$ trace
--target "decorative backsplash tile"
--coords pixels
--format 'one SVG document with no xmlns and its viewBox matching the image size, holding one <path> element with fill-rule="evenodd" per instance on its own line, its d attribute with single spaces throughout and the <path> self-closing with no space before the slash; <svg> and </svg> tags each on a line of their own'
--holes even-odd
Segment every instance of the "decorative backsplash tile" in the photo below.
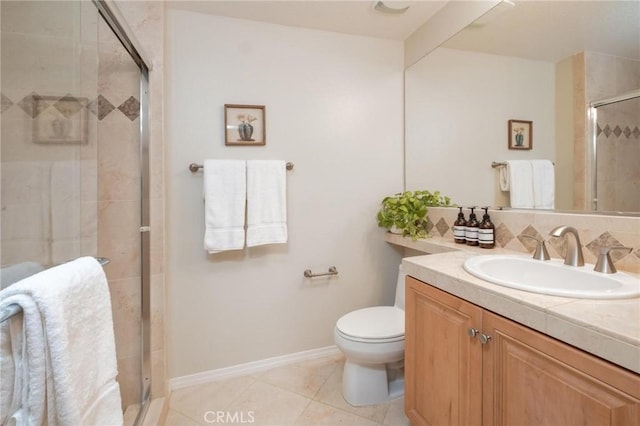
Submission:
<svg viewBox="0 0 640 426">
<path fill-rule="evenodd" d="M 498 247 L 525 253 L 533 253 L 537 243 L 524 235 L 546 240 L 551 257 L 562 258 L 566 252 L 566 239 L 549 236 L 550 230 L 559 225 L 571 225 L 579 231 L 584 257 L 587 263 L 595 263 L 602 247 L 625 246 L 635 248 L 630 254 L 623 251 L 612 251 L 611 255 L 618 269 L 640 273 L 640 217 L 609 216 L 584 213 L 565 213 L 501 210 L 490 210 L 491 219 L 495 226 L 495 239 Z M 428 212 L 429 222 L 437 224 L 431 227 L 430 234 L 453 239 L 451 227 L 457 216 L 457 208 L 430 207 Z M 468 211 L 464 214 L 468 219 Z"/>
<path fill-rule="evenodd" d="M 13 107 L 17 106 L 33 119 L 39 116 L 43 111 L 52 106 L 62 113 L 66 118 L 74 115 L 83 108 L 86 108 L 90 111 L 100 120 L 102 120 L 116 109 L 132 121 L 139 117 L 140 103 L 136 97 L 131 96 L 123 102 L 117 107 L 112 104 L 107 98 L 100 94 L 93 100 L 87 103 L 82 101 L 83 98 L 78 98 L 69 94 L 59 97 L 57 101 L 52 104 L 50 102 L 51 96 L 44 97 L 34 91 L 15 103 L 3 93 L 0 97 L 0 113 L 3 113 Z"/>
</svg>

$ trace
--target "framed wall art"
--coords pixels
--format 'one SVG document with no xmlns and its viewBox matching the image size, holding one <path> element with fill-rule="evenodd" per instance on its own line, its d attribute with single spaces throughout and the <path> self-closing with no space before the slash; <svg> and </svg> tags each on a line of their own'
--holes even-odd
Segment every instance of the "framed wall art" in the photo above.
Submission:
<svg viewBox="0 0 640 426">
<path fill-rule="evenodd" d="M 518 120 L 508 120 L 508 149 L 521 150 L 532 150 L 532 121 Z"/>
<path fill-rule="evenodd" d="M 262 146 L 266 145 L 265 112 L 265 105 L 247 105 L 225 104 L 225 145 L 230 146 Z"/>
<path fill-rule="evenodd" d="M 87 105 L 88 99 L 69 96 L 61 97 L 39 96 L 32 99 L 34 111 L 42 111 L 33 118 L 32 126 L 33 130 L 32 134 L 33 142 L 39 144 L 85 144 L 88 140 L 88 110 L 83 105 Z"/>
</svg>

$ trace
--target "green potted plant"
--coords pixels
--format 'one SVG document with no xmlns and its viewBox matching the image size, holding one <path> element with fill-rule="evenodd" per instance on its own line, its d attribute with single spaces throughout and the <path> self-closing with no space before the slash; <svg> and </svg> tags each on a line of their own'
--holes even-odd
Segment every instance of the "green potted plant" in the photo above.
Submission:
<svg viewBox="0 0 640 426">
<path fill-rule="evenodd" d="M 450 206 L 450 198 L 445 196 L 441 196 L 439 190 L 432 193 L 426 189 L 421 191 L 407 191 L 383 198 L 381 207 L 377 215 L 378 225 L 406 236 L 410 236 L 414 240 L 427 237 L 427 218 L 426 216 L 429 206 Z"/>
</svg>

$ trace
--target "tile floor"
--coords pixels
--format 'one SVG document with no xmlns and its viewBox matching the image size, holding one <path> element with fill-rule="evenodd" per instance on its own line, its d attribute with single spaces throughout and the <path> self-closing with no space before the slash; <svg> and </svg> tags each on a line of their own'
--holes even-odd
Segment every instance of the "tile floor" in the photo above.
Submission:
<svg viewBox="0 0 640 426">
<path fill-rule="evenodd" d="M 400 398 L 387 403 L 363 407 L 352 407 L 342 398 L 341 387 L 344 359 L 342 355 L 335 355 L 276 368 L 260 373 L 176 390 L 171 394 L 165 426 L 185 426 L 211 424 L 249 424 L 259 426 L 278 426 L 293 425 L 312 426 L 319 425 L 406 426 L 411 425 L 403 412 L 404 399 Z"/>
</svg>

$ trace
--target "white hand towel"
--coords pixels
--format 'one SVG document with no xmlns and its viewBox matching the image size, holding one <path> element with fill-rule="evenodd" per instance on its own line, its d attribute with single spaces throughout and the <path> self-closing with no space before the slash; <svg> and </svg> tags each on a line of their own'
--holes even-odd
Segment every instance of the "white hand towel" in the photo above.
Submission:
<svg viewBox="0 0 640 426">
<path fill-rule="evenodd" d="M 507 167 L 509 171 L 510 203 L 512 208 L 534 208 L 533 185 L 533 177 L 531 163 L 527 160 L 507 160 Z"/>
<path fill-rule="evenodd" d="M 246 162 L 237 160 L 205 160 L 204 170 L 205 227 L 204 248 L 210 253 L 215 253 L 227 250 L 238 250 L 244 247 L 245 235 L 244 231 L 246 191 Z"/>
<path fill-rule="evenodd" d="M 0 309 L 14 302 L 22 307 L 24 313 L 7 321 L 23 321 L 23 341 L 13 343 L 22 346 L 19 362 L 24 366 L 21 370 L 25 378 L 22 392 L 22 406 L 12 417 L 21 424 L 81 425 L 84 419 L 90 419 L 97 424 L 123 424 L 119 387 L 116 381 L 117 367 L 110 297 L 106 277 L 99 263 L 93 257 L 84 257 L 47 270 L 25 279 L 0 292 Z"/>
<path fill-rule="evenodd" d="M 533 186 L 534 208 L 545 209 L 553 209 L 555 205 L 555 176 L 553 163 L 549 160 L 531 160 Z"/>
<path fill-rule="evenodd" d="M 506 165 L 498 167 L 499 171 L 499 180 L 500 190 L 504 192 L 506 192 L 510 190 L 509 179 L 510 181 L 509 174 L 509 168 L 507 163 Z"/>
<path fill-rule="evenodd" d="M 250 247 L 268 244 L 287 243 L 286 183 L 286 166 L 284 161 L 268 161 L 255 160 L 247 162 L 247 246 Z"/>
</svg>

